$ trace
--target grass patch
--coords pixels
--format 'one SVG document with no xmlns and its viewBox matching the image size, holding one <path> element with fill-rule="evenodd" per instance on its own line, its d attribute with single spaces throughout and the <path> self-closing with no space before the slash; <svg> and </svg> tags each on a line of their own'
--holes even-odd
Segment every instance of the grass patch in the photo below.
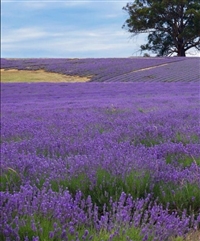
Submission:
<svg viewBox="0 0 200 241">
<path fill-rule="evenodd" d="M 94 203 L 99 207 L 100 213 L 103 209 L 104 203 L 109 209 L 111 196 L 113 201 L 117 201 L 120 197 L 122 192 L 129 194 L 135 199 L 140 198 L 144 198 L 150 191 L 150 175 L 148 172 L 142 173 L 135 171 L 130 172 L 125 178 L 111 174 L 107 171 L 103 169 L 99 168 L 96 172 L 96 180 L 92 181 L 83 173 L 71 178 L 67 178 L 64 180 L 55 180 L 51 181 L 51 186 L 53 191 L 58 191 L 62 189 L 68 189 L 71 194 L 75 195 L 78 189 L 82 192 L 86 199 L 89 195 L 91 198 L 93 203 Z"/>
<path fill-rule="evenodd" d="M 166 163 L 168 164 L 172 164 L 179 165 L 185 168 L 186 167 L 192 166 L 190 165 L 193 163 L 195 163 L 196 166 L 200 166 L 200 158 L 194 158 L 190 156 L 186 155 L 181 156 L 183 157 L 179 157 L 175 154 L 168 154 L 166 158 Z M 180 154 L 178 155 L 180 156 Z"/>
<path fill-rule="evenodd" d="M 171 182 L 166 183 L 162 182 L 163 183 L 156 183 L 154 186 L 153 191 L 155 198 L 158 198 L 158 201 L 164 205 L 166 208 L 168 205 L 170 212 L 177 211 L 180 215 L 185 209 L 189 215 L 194 214 L 198 215 L 200 209 L 199 205 L 200 201 L 200 190 L 199 185 L 186 182 L 178 185 Z"/>
<path fill-rule="evenodd" d="M 147 147 L 152 147 L 161 143 L 161 140 L 147 139 L 143 139 L 145 140 L 141 140 L 140 139 L 139 144 L 141 144 Z"/>
<path fill-rule="evenodd" d="M 119 227 L 119 225 L 115 228 L 109 231 L 105 229 L 97 230 L 91 227 L 82 226 L 74 228 L 72 225 L 64 229 L 63 230 L 61 225 L 46 217 L 38 216 L 34 215 L 33 217 L 20 217 L 19 222 L 25 225 L 20 225 L 17 238 L 20 240 L 33 240 L 33 236 L 39 238 L 35 240 L 50 241 L 50 240 L 54 241 L 69 240 L 69 241 L 78 240 L 83 240 L 88 241 L 90 240 L 101 241 L 105 240 L 122 241 L 132 240 L 137 241 L 142 241 L 142 237 L 140 229 L 133 226 L 130 227 L 125 225 Z M 0 237 L 2 241 L 6 241 L 7 239 L 5 235 L 1 234 L 0 233 Z M 12 235 L 13 240 L 16 239 L 16 235 Z M 15 223 L 12 228 L 16 228 L 17 224 Z M 151 239 L 146 240 L 151 241 Z"/>
<path fill-rule="evenodd" d="M 89 180 L 85 173 L 81 173 L 71 178 L 69 178 L 58 180 L 52 180 L 51 183 L 51 187 L 53 191 L 58 192 L 67 188 L 70 192 L 70 193 L 74 195 L 76 194 L 78 190 L 81 190 L 84 194 L 88 192 L 89 184 Z"/>
<path fill-rule="evenodd" d="M 179 132 L 177 132 L 175 137 L 172 141 L 176 143 L 180 143 L 180 142 L 184 144 L 195 143 L 199 143 L 199 139 L 198 135 L 192 134 L 194 135 L 188 136 L 186 134 Z"/>
<path fill-rule="evenodd" d="M 21 178 L 17 171 L 9 167 L 7 167 L 2 173 L 1 171 L 0 180 L 0 191 L 8 191 L 12 193 L 12 192 L 17 191 L 20 189 L 21 182 Z"/>
<path fill-rule="evenodd" d="M 49 218 L 41 216 L 42 215 L 36 216 L 35 214 L 34 218 L 28 217 L 23 217 L 24 226 L 20 226 L 19 233 L 20 239 L 23 240 L 24 240 L 25 237 L 27 237 L 31 240 L 32 237 L 37 236 L 41 239 L 39 240 L 49 240 L 49 233 L 54 229 L 53 226 L 53 220 Z"/>
</svg>

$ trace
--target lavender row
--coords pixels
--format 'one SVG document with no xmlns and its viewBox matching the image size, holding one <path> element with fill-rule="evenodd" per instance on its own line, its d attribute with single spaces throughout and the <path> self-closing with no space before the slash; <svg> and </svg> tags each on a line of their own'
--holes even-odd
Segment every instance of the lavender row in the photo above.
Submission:
<svg viewBox="0 0 200 241">
<path fill-rule="evenodd" d="M 107 83 L 41 84 L 2 84 L 1 89 L 2 102 L 1 133 L 1 157 L 2 161 L 1 170 L 2 175 L 1 192 L 1 214 L 0 231 L 2 240 L 25 240 L 42 240 L 41 234 L 45 236 L 44 222 L 49 228 L 47 236 L 51 240 L 73 239 L 77 236 L 81 240 L 87 239 L 95 240 L 93 228 L 99 236 L 104 230 L 110 233 L 106 240 L 114 240 L 120 232 L 120 226 L 128 235 L 128 229 L 134 227 L 140 230 L 141 240 L 167 240 L 172 237 L 183 236 L 188 232 L 199 228 L 200 218 L 199 204 L 200 200 L 200 156 L 199 139 L 200 135 L 199 120 L 199 96 L 198 83 L 148 83 Z M 30 226 L 30 234 L 22 236 L 22 231 L 26 224 Z M 82 235 L 79 227 L 84 227 Z"/>
<path fill-rule="evenodd" d="M 144 82 L 173 82 L 182 81 L 189 82 L 194 81 L 199 82 L 200 78 L 200 60 L 191 58 L 193 59 L 182 61 L 181 61 L 174 63 L 169 63 L 155 67 L 144 70 L 138 71 L 133 71 L 129 73 L 123 74 L 106 80 L 106 81 L 111 82 L 133 82 L 137 81 Z"/>
<path fill-rule="evenodd" d="M 96 81 L 100 82 L 107 81 L 129 81 L 149 81 L 154 80 L 163 81 L 179 80 L 190 81 L 199 79 L 199 73 L 198 69 L 199 65 L 199 58 L 171 58 L 116 58 L 94 59 L 1 59 L 1 68 L 9 69 L 13 68 L 21 70 L 34 70 L 43 69 L 50 72 L 54 72 L 69 75 L 91 76 L 91 81 Z M 158 66 L 152 74 L 149 70 L 142 71 L 136 72 L 139 70 L 152 67 Z M 162 64 L 170 64 L 165 67 L 161 68 Z"/>
<path fill-rule="evenodd" d="M 176 82 L 166 83 L 147 83 L 149 82 L 141 83 L 140 82 L 134 83 L 107 83 L 109 82 L 100 83 L 95 82 L 95 83 L 77 83 L 69 84 L 65 83 L 57 84 L 48 83 L 18 84 L 1 84 L 1 97 L 3 105 L 2 108 L 8 105 L 12 108 L 13 104 L 27 106 L 27 108 L 35 108 L 44 106 L 46 109 L 48 105 L 52 108 L 51 102 L 56 104 L 54 105 L 59 105 L 71 108 L 80 107 L 107 107 L 112 106 L 122 108 L 133 108 L 131 109 L 143 108 L 147 110 L 152 108 L 160 103 L 162 105 L 166 108 L 173 110 L 175 106 L 182 108 L 182 101 L 187 101 L 188 104 L 193 103 L 198 104 L 199 87 L 198 83 L 193 82 L 187 83 L 182 82 L 174 83 Z M 14 111 L 18 111 L 15 107 Z"/>
<path fill-rule="evenodd" d="M 118 202 L 114 202 L 110 199 L 111 210 L 108 212 L 104 211 L 99 218 L 98 211 L 98 207 L 92 203 L 91 198 L 83 199 L 81 192 L 77 192 L 76 196 L 73 198 L 67 190 L 62 193 L 58 193 L 54 192 L 50 189 L 39 190 L 35 187 L 26 184 L 18 193 L 13 194 L 5 193 L 1 199 L 2 213 L 0 228 L 2 237 L 7 237 L 7 240 L 22 240 L 19 234 L 20 228 L 26 226 L 25 222 L 30 222 L 31 231 L 35 234 L 32 238 L 25 234 L 25 241 L 31 240 L 34 241 L 45 240 L 39 238 L 39 233 L 41 237 L 45 237 L 45 228 L 42 228 L 38 220 L 46 221 L 45 224 L 51 226 L 48 236 L 48 240 L 74 240 L 70 238 L 76 237 L 76 240 L 99 240 L 100 234 L 95 238 L 90 231 L 91 226 L 98 230 L 105 230 L 113 232 L 106 240 L 119 240 L 119 230 L 123 228 L 123 235 L 126 235 L 126 229 L 133 227 L 141 229 L 141 233 L 144 238 L 139 240 L 168 240 L 170 237 L 183 236 L 190 230 L 189 226 L 197 227 L 200 220 L 200 214 L 195 222 L 193 217 L 187 217 L 185 213 L 180 216 L 175 212 L 170 215 L 167 210 L 157 203 L 151 203 L 149 196 L 143 200 L 133 200 L 131 196 L 122 193 Z M 76 228 L 84 225 L 85 229 L 81 238 L 79 239 L 79 234 Z M 142 213 L 147 208 L 148 212 Z M 131 240 L 127 235 L 126 240 Z M 17 209 L 17 215 L 13 216 Z"/>
</svg>

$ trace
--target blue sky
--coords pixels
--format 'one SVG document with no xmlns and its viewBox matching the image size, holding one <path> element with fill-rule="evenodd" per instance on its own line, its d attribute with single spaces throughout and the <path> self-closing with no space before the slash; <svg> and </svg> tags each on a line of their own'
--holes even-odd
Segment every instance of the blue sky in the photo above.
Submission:
<svg viewBox="0 0 200 241">
<path fill-rule="evenodd" d="M 50 57 L 72 58 L 117 57 L 126 57 L 143 55 L 139 50 L 140 45 L 145 43 L 146 33 L 133 38 L 126 30 L 122 29 L 122 26 L 128 17 L 127 13 L 121 9 L 130 1 L 124 0 L 85 0 L 73 1 L 67 0 L 55 1 L 39 0 L 41 1 L 26 0 L 22 1 L 18 0 L 1 0 L 1 57 L 13 58 Z"/>
</svg>

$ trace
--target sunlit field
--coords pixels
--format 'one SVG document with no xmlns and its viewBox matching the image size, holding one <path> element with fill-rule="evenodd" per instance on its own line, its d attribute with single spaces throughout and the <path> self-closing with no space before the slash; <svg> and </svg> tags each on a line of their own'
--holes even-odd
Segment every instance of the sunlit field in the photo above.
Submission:
<svg viewBox="0 0 200 241">
<path fill-rule="evenodd" d="M 0 240 L 5 241 L 59 241 L 63 240 L 126 241 L 200 241 L 200 115 L 198 58 L 131 58 L 127 59 L 29 59 L 2 59 L 3 79 L 1 85 L 1 129 L 0 230 Z M 51 73 L 60 75 L 59 82 Z M 35 71 L 41 71 L 45 75 L 38 76 Z M 15 74 L 11 76 L 11 68 Z"/>
</svg>

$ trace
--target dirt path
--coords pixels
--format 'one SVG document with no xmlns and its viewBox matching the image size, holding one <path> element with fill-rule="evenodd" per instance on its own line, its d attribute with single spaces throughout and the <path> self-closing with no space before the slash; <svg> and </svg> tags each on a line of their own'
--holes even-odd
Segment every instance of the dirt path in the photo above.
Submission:
<svg viewBox="0 0 200 241">
<path fill-rule="evenodd" d="M 169 63 L 164 63 L 166 64 L 162 64 L 153 66 L 140 69 L 132 71 L 131 72 L 131 73 L 134 72 L 146 71 L 147 70 L 156 68 L 164 66 L 169 65 Z"/>
</svg>

